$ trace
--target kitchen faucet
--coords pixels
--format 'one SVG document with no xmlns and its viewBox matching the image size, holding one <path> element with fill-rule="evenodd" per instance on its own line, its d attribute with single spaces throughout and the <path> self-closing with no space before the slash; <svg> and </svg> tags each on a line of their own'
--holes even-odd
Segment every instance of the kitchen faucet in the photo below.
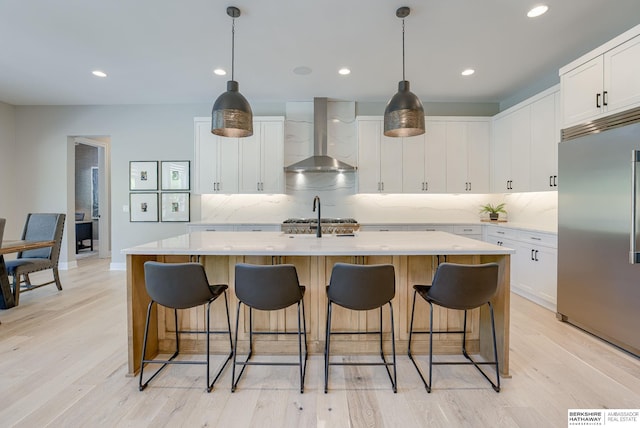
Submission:
<svg viewBox="0 0 640 428">
<path fill-rule="evenodd" d="M 321 205 L 319 196 L 315 196 L 313 202 L 313 212 L 316 212 L 316 200 L 317 202 L 317 222 L 316 237 L 318 238 L 322 237 L 321 222 Z"/>
</svg>

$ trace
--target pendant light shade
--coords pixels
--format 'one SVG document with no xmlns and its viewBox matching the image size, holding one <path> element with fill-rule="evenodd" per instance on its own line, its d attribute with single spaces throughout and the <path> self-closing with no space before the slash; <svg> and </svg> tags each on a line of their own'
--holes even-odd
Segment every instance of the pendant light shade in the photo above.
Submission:
<svg viewBox="0 0 640 428">
<path fill-rule="evenodd" d="M 396 10 L 396 16 L 403 19 L 402 38 L 403 76 L 403 80 L 399 82 L 398 91 L 390 100 L 385 108 L 384 119 L 384 135 L 391 137 L 406 137 L 424 134 L 425 130 L 424 109 L 419 98 L 410 91 L 410 83 L 405 78 L 404 32 L 404 18 L 410 14 L 410 7 L 402 7 Z"/>
<path fill-rule="evenodd" d="M 216 135 L 231 137 L 247 137 L 253 135 L 253 116 L 250 104 L 246 99 L 238 90 L 238 82 L 234 80 L 234 58 L 235 36 L 235 18 L 240 17 L 240 10 L 235 7 L 227 7 L 227 14 L 233 18 L 232 31 L 232 67 L 231 80 L 227 82 L 227 91 L 220 95 L 216 100 L 213 106 L 212 113 L 211 132 Z"/>
</svg>

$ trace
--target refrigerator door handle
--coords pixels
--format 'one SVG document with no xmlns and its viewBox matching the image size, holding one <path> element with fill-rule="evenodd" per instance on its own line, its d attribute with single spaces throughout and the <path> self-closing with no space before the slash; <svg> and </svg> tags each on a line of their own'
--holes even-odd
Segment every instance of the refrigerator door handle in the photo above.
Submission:
<svg viewBox="0 0 640 428">
<path fill-rule="evenodd" d="M 631 209 L 630 246 L 630 256 L 629 260 L 630 264 L 636 264 L 640 263 L 640 252 L 637 251 L 637 209 L 637 191 L 638 184 L 637 169 L 637 165 L 640 160 L 640 150 L 632 150 L 632 154 L 631 177 L 632 181 L 631 186 Z"/>
</svg>

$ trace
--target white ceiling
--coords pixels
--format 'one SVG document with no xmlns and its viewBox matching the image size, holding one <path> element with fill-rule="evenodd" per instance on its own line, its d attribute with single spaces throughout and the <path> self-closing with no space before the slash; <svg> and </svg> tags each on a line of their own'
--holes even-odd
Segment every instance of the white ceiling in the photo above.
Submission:
<svg viewBox="0 0 640 428">
<path fill-rule="evenodd" d="M 228 5 L 240 7 L 243 15 L 236 20 L 236 52 L 235 77 L 242 93 L 251 102 L 307 101 L 316 96 L 365 102 L 386 102 L 396 91 L 402 76 L 402 21 L 394 15 L 398 6 L 410 6 L 412 11 L 405 20 L 406 74 L 412 90 L 425 102 L 500 102 L 550 76 L 557 76 L 557 69 L 640 22 L 640 0 L 394 0 L 240 0 L 230 3 L 210 0 L 0 0 L 0 101 L 15 105 L 147 104 L 176 103 L 211 103 L 225 88 L 229 75 L 222 77 L 212 74 L 214 67 L 231 68 L 231 20 L 225 12 Z M 551 6 L 548 13 L 536 19 L 526 18 L 527 9 L 541 1 Z M 292 71 L 301 65 L 313 69 L 310 75 L 297 75 Z M 459 74 L 466 67 L 476 68 L 476 74 L 467 79 Z M 336 70 L 345 65 L 353 70 L 349 76 L 339 76 Z M 109 75 L 101 80 L 90 73 L 99 68 Z"/>
</svg>

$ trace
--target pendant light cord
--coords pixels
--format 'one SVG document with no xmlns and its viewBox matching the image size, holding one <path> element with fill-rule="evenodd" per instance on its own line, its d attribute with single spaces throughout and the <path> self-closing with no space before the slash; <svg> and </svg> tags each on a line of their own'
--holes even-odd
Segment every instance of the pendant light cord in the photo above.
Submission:
<svg viewBox="0 0 640 428">
<path fill-rule="evenodd" d="M 405 33 L 405 22 L 403 17 L 402 22 L 402 45 L 403 73 L 403 81 L 405 81 Z"/>
<path fill-rule="evenodd" d="M 232 21 L 232 62 L 231 79 L 233 82 L 234 78 L 234 60 L 235 54 L 234 56 L 235 48 L 235 18 L 233 18 Z"/>
</svg>

